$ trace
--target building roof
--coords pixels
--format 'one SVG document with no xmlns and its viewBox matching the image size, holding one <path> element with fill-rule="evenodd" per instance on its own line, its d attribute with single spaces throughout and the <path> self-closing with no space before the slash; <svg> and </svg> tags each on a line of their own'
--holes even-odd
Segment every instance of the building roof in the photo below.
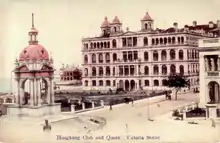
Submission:
<svg viewBox="0 0 220 143">
<path fill-rule="evenodd" d="M 202 30 L 202 29 L 207 32 L 212 30 L 218 27 L 217 26 L 216 24 L 213 24 L 213 27 L 209 27 L 209 24 L 203 24 L 203 25 L 189 26 L 188 25 L 189 30 Z"/>
<path fill-rule="evenodd" d="M 25 61 L 29 60 L 36 61 L 45 60 L 49 60 L 49 56 L 48 52 L 42 45 L 38 44 L 38 42 L 34 37 L 33 39 L 33 35 L 35 38 L 38 34 L 38 32 L 34 26 L 34 16 L 32 13 L 32 27 L 30 31 L 29 32 L 30 39 L 29 44 L 28 46 L 24 48 L 20 54 L 19 59 L 19 61 Z"/>
<path fill-rule="evenodd" d="M 115 17 L 112 22 L 112 23 L 116 24 L 120 24 L 120 21 L 118 17 L 116 15 Z"/>
<path fill-rule="evenodd" d="M 19 59 L 19 61 L 31 60 L 36 61 L 45 60 L 49 60 L 49 55 L 46 49 L 42 46 L 38 44 L 33 44 L 35 45 L 30 45 L 24 48 L 20 54 Z"/>
<path fill-rule="evenodd" d="M 107 17 L 105 17 L 103 22 L 101 26 L 101 27 L 105 28 L 103 27 L 109 27 L 110 25 L 110 24 Z"/>
<path fill-rule="evenodd" d="M 153 20 L 147 11 L 145 15 L 142 20 L 143 21 L 153 21 Z"/>
</svg>

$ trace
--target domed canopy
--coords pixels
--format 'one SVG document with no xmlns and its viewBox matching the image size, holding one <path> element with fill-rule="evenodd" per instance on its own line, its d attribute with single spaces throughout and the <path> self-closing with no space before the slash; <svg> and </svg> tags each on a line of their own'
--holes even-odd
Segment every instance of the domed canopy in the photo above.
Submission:
<svg viewBox="0 0 220 143">
<path fill-rule="evenodd" d="M 103 27 L 109 27 L 110 24 L 106 16 L 104 20 L 104 21 L 101 26 L 101 27 L 105 28 Z"/>
<path fill-rule="evenodd" d="M 42 46 L 38 44 L 34 45 L 30 45 L 25 48 L 24 49 L 20 54 L 19 59 L 19 61 L 34 60 L 32 61 L 48 60 L 49 60 L 49 55 L 46 49 Z"/>
<path fill-rule="evenodd" d="M 30 39 L 29 44 L 29 46 L 25 47 L 23 51 L 21 52 L 19 57 L 19 61 L 26 61 L 31 60 L 36 61 L 45 60 L 49 60 L 49 55 L 46 49 L 42 46 L 38 44 L 37 38 L 38 32 L 36 28 L 34 26 L 34 16 L 32 13 L 32 27 L 30 31 L 29 32 Z"/>
</svg>

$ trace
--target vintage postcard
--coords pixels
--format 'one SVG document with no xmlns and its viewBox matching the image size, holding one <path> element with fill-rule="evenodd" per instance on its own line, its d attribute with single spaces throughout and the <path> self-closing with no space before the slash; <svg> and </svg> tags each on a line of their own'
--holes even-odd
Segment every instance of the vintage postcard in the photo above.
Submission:
<svg viewBox="0 0 220 143">
<path fill-rule="evenodd" d="M 220 143 L 220 11 L 220 0 L 0 0 L 0 67 L 0 143 L 130 143 Z"/>
</svg>

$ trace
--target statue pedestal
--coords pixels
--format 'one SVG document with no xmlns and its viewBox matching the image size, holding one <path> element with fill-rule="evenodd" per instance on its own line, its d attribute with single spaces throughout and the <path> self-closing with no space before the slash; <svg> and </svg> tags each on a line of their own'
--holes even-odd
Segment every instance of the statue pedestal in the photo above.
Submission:
<svg viewBox="0 0 220 143">
<path fill-rule="evenodd" d="M 12 105 L 7 107 L 7 115 L 12 116 L 44 116 L 48 115 L 57 114 L 61 113 L 61 104 L 59 103 L 53 103 L 55 104 L 48 105 L 32 106 L 27 105 L 27 106 Z"/>
<path fill-rule="evenodd" d="M 206 104 L 206 118 L 216 119 L 217 117 L 217 109 L 218 105 L 216 104 Z"/>
</svg>

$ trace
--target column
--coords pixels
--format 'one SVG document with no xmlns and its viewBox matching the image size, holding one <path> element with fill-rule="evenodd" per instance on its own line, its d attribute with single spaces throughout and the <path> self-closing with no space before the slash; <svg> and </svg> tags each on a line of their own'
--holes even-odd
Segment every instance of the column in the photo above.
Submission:
<svg viewBox="0 0 220 143">
<path fill-rule="evenodd" d="M 23 105 L 24 101 L 23 103 L 24 99 L 23 101 L 24 94 L 24 90 L 23 87 L 20 86 L 20 105 Z M 23 80 L 22 82 L 19 84 L 22 84 Z"/>
<path fill-rule="evenodd" d="M 167 74 L 169 75 L 171 71 L 170 70 L 170 66 L 172 65 L 168 64 L 167 67 Z"/>
<path fill-rule="evenodd" d="M 209 117 L 209 111 L 207 106 L 206 108 L 206 119 L 210 118 Z"/>
<path fill-rule="evenodd" d="M 35 77 L 34 79 L 34 106 L 38 105 L 37 104 L 37 82 Z"/>
<path fill-rule="evenodd" d="M 102 107 L 104 107 L 104 100 L 101 100 L 100 102 Z"/>
<path fill-rule="evenodd" d="M 106 53 L 102 53 L 103 57 L 103 63 L 106 63 Z"/>
<path fill-rule="evenodd" d="M 99 53 L 94 55 L 96 55 L 96 63 L 100 62 L 99 61 Z"/>
<path fill-rule="evenodd" d="M 92 108 L 95 108 L 95 105 L 93 100 L 92 103 Z"/>
<path fill-rule="evenodd" d="M 47 88 L 46 89 L 47 91 L 46 100 L 49 105 L 51 102 L 50 101 L 51 97 L 50 99 L 51 93 L 51 83 L 49 78 L 45 79 L 47 83 L 45 84 L 47 84 Z"/>
<path fill-rule="evenodd" d="M 125 67 L 126 66 L 122 65 L 123 69 L 123 76 L 125 76 Z"/>
<path fill-rule="evenodd" d="M 218 62 L 217 60 L 218 65 L 217 70 L 220 70 L 220 57 L 218 57 Z"/>
<path fill-rule="evenodd" d="M 209 67 L 208 60 L 205 56 L 204 58 L 204 66 L 205 64 L 204 68 L 205 66 L 205 71 L 209 71 Z M 203 61 L 203 60 L 202 59 L 202 61 Z"/>
<path fill-rule="evenodd" d="M 37 97 L 37 106 L 40 106 L 41 104 L 41 94 L 40 83 L 40 79 L 36 79 L 36 83 L 37 95 L 36 93 Z"/>
<path fill-rule="evenodd" d="M 214 58 L 211 58 L 211 70 L 214 71 L 215 71 L 215 67 Z"/>
<path fill-rule="evenodd" d="M 71 106 L 71 113 L 74 113 L 75 111 L 75 105 L 73 103 Z"/>
<path fill-rule="evenodd" d="M 128 76 L 130 76 L 130 69 L 131 65 L 129 65 L 128 68 Z"/>
<path fill-rule="evenodd" d="M 179 60 L 179 51 L 177 50 L 175 50 L 176 58 L 176 60 Z"/>
<path fill-rule="evenodd" d="M 13 104 L 14 102 L 15 104 L 15 97 L 14 96 L 11 98 Z"/>
<path fill-rule="evenodd" d="M 82 103 L 82 110 L 85 110 L 85 103 Z"/>
<path fill-rule="evenodd" d="M 135 74 L 137 76 L 138 76 L 139 68 L 137 64 L 135 67 L 136 70 L 134 71 L 136 71 Z"/>
<path fill-rule="evenodd" d="M 186 119 L 186 110 L 183 110 L 183 120 Z"/>
<path fill-rule="evenodd" d="M 51 94 L 50 92 L 51 96 L 51 104 L 53 104 L 55 99 L 54 94 L 54 85 L 53 76 L 50 81 L 51 83 Z"/>
<path fill-rule="evenodd" d="M 33 86 L 33 79 L 29 79 L 30 93 L 30 98 L 29 103 L 30 101 L 30 106 L 33 106 L 34 105 L 33 98 L 34 94 L 33 89 L 34 84 Z"/>
<path fill-rule="evenodd" d="M 162 61 L 161 52 L 161 50 L 158 50 L 158 61 Z"/>
<path fill-rule="evenodd" d="M 21 84 L 19 83 L 21 83 L 19 79 L 16 79 L 17 83 L 17 89 L 18 91 L 17 92 L 16 103 L 20 105 L 21 101 L 20 96 L 20 92 Z"/>
</svg>

